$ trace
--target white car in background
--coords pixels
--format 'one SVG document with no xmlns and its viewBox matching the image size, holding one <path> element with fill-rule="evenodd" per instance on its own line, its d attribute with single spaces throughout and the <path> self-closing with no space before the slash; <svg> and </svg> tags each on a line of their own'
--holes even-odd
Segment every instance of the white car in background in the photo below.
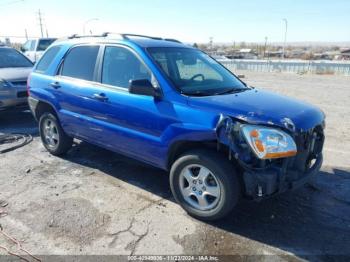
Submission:
<svg viewBox="0 0 350 262">
<path fill-rule="evenodd" d="M 21 51 L 34 63 L 36 63 L 41 57 L 45 51 L 51 44 L 57 40 L 57 38 L 40 38 L 36 39 L 29 40 L 21 47 Z"/>
</svg>

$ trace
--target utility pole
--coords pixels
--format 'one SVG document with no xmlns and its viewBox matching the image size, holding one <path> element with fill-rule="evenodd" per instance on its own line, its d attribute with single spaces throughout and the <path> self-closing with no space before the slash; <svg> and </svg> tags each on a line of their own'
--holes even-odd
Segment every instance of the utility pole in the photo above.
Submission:
<svg viewBox="0 0 350 262">
<path fill-rule="evenodd" d="M 44 37 L 43 31 L 43 27 L 42 14 L 39 8 L 38 15 L 39 24 L 41 32 L 41 37 Z"/>
<path fill-rule="evenodd" d="M 214 49 L 213 48 L 213 37 L 211 37 L 209 38 L 209 42 L 210 50 Z"/>
<path fill-rule="evenodd" d="M 25 29 L 25 36 L 26 40 L 28 40 L 28 36 L 27 29 Z"/>
<path fill-rule="evenodd" d="M 267 44 L 268 38 L 266 35 L 265 40 L 264 49 L 263 58 L 265 58 L 266 54 Z"/>
<path fill-rule="evenodd" d="M 283 60 L 285 57 L 286 45 L 287 39 L 288 25 L 288 21 L 285 17 L 283 20 L 285 23 L 285 33 L 284 38 L 283 53 Z"/>
</svg>

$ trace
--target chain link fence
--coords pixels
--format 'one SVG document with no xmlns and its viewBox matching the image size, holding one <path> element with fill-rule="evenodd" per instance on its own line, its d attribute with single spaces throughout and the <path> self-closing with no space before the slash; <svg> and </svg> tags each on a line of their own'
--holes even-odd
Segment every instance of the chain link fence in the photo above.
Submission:
<svg viewBox="0 0 350 262">
<path fill-rule="evenodd" d="M 316 74 L 328 74 L 345 75 L 350 76 L 350 61 L 292 61 L 270 60 L 246 60 L 237 59 L 229 61 L 222 61 L 220 62 L 229 69 L 233 71 L 242 70 L 254 71 L 259 72 L 289 72 L 301 74 L 307 74 L 305 73 Z"/>
</svg>

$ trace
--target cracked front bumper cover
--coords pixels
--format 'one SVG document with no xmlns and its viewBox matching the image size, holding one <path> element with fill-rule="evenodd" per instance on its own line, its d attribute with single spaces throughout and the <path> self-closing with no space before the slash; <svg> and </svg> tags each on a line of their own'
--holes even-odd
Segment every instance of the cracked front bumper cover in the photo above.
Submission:
<svg viewBox="0 0 350 262">
<path fill-rule="evenodd" d="M 318 173 L 321 167 L 323 162 L 323 158 L 322 154 L 319 154 L 314 164 L 304 173 L 300 173 L 298 179 L 294 180 L 290 179 L 291 175 L 286 168 L 276 168 L 256 170 L 246 170 L 243 175 L 243 178 L 245 186 L 246 195 L 255 199 L 260 199 L 270 197 L 286 191 L 295 189 L 300 187 L 311 181 Z M 293 172 L 293 177 L 295 174 Z"/>
</svg>

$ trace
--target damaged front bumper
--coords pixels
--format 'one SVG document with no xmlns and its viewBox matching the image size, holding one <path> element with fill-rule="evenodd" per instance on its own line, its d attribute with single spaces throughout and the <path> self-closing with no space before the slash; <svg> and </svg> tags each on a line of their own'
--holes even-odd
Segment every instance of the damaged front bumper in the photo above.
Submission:
<svg viewBox="0 0 350 262">
<path fill-rule="evenodd" d="M 321 167 L 323 162 L 323 158 L 322 154 L 319 154 L 314 163 L 306 172 L 296 172 L 288 169 L 290 159 L 285 159 L 282 167 L 278 168 L 277 167 L 258 170 L 245 170 L 243 174 L 243 178 L 245 189 L 246 196 L 247 196 L 253 199 L 258 200 L 276 195 L 282 193 L 286 191 L 295 189 L 300 187 L 306 184 L 312 180 L 318 173 Z"/>
<path fill-rule="evenodd" d="M 324 122 L 307 131 L 297 132 L 294 129 L 289 131 L 297 147 L 297 154 L 292 157 L 273 159 L 258 159 L 242 137 L 241 130 L 242 122 L 236 121 L 228 117 L 221 116 L 216 129 L 218 141 L 218 150 L 226 150 L 223 152 L 228 152 L 229 159 L 234 161 L 241 172 L 245 196 L 251 199 L 258 200 L 270 197 L 286 191 L 295 189 L 307 183 L 315 177 L 321 168 L 323 160 L 322 151 L 325 139 L 324 134 Z M 220 147 L 224 144 L 224 148 Z"/>
</svg>

